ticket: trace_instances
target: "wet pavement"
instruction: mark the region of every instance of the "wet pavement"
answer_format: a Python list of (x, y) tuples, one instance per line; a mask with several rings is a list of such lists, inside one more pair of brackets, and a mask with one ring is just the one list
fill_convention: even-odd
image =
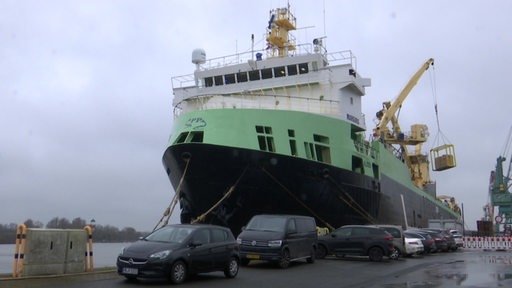
[(399, 280), (395, 281), (388, 281), (383, 285), (377, 285), (371, 287), (384, 287), (388, 288), (409, 287), (512, 287), (512, 253), (504, 251), (464, 251), (466, 252), (455, 254), (459, 257), (450, 257), (437, 263), (430, 264), (423, 269), (416, 270), (401, 276)]
[[(320, 286), (331, 287), (382, 287), (389, 288), (416, 287), (512, 287), (512, 251), (493, 251), (471, 250), (466, 249), (462, 251), (435, 254), (396, 260), (386, 260), (381, 263), (370, 262), (368, 259), (356, 257), (339, 259), (333, 257), (322, 260), (317, 260), (313, 265), (302, 262), (296, 263), (287, 269), (280, 269), (268, 263), (262, 262), (251, 263), (248, 267), (242, 267), (236, 279), (226, 279), (222, 273), (202, 274), (189, 278), (181, 287), (246, 287), (316, 287)], [(15, 280), (7, 278), (0, 280), (0, 287), (4, 288), (17, 287), (32, 287), (36, 288), (55, 287), (161, 287), (167, 287), (171, 284), (164, 280), (129, 282), (112, 271), (108, 270), (90, 274), (55, 277), (38, 277), (29, 279)]]

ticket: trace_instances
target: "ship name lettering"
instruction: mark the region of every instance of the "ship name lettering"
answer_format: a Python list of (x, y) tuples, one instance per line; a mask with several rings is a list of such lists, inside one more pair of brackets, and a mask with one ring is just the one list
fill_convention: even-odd
[(356, 117), (352, 115), (347, 113), (347, 120), (348, 120), (357, 124), (359, 124), (359, 119)]
[(199, 117), (195, 117), (193, 118), (189, 118), (186, 123), (185, 126), (193, 129), (197, 129), (205, 127), (207, 124), (205, 120), (203, 118)]

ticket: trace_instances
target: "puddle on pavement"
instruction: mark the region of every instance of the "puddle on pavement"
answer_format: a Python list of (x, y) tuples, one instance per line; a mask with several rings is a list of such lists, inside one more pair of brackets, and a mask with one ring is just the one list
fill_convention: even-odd
[(385, 284), (381, 287), (390, 288), (402, 288), (451, 287), (512, 287), (512, 256), (508, 253), (504, 254), (494, 253), (489, 254), (481, 254), (476, 257), (458, 261), (448, 262), (427, 269), (422, 272), (414, 272), (407, 278), (416, 280), (406, 282)]

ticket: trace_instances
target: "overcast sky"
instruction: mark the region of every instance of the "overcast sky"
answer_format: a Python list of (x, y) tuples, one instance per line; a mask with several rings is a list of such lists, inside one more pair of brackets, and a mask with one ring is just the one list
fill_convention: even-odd
[[(265, 48), (263, 39), (270, 9), (284, 7), (286, 0), (247, 1), (199, 0), (175, 1), (0, 1), (0, 124), (2, 135), (0, 143), (0, 223), (21, 223), (29, 218), (46, 223), (53, 217), (95, 219), (98, 224), (151, 230), (158, 221), (174, 194), (161, 162), (173, 120), (170, 77), (192, 73), (191, 51), (201, 46), (210, 58), (251, 50), (251, 34), (255, 34), (256, 48)], [(328, 51), (351, 50), (357, 57), (357, 72), (373, 80), (363, 101), (368, 131), (374, 127), (375, 112), (379, 110), (383, 101), (393, 100), (415, 71), (430, 57), (436, 58), (435, 66), (426, 73), (404, 103), (400, 116), (401, 129), (408, 130), (411, 124), (424, 123), (429, 125), (432, 140), (439, 134), (433, 104), (438, 104), (440, 130), (455, 147), (458, 167), (444, 172), (432, 172), (440, 195), (453, 195), (464, 208), (467, 226), (476, 230), (476, 221), (484, 216), (482, 208), (487, 202), (489, 175), (503, 149), (511, 124), (512, 38), (510, 16), (512, 1), (329, 1), (290, 1), (299, 27), (295, 37), (304, 43), (325, 35)], [(426, 152), (437, 143), (426, 143)], [(171, 219), (178, 221), (177, 210)]]

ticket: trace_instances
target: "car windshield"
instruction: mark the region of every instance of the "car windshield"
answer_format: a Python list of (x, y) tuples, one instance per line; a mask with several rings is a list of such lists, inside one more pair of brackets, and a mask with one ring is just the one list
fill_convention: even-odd
[(246, 228), (247, 230), (270, 231), (281, 232), (285, 230), (286, 218), (280, 217), (254, 217), (248, 224)]
[(167, 242), (171, 243), (173, 242), (182, 243), (191, 233), (195, 229), (187, 227), (167, 226), (155, 231), (144, 238), (144, 240), (150, 241), (163, 242)]

